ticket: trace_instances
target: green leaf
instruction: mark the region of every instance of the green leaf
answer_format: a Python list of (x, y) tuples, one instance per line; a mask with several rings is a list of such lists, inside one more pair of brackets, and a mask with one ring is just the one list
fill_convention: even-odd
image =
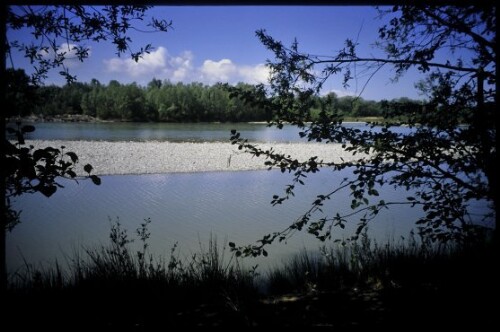
[(37, 161), (43, 158), (50, 158), (50, 156), (46, 151), (42, 149), (37, 149), (39, 150), (34, 151), (33, 156), (34, 161)]
[(435, 211), (430, 211), (432, 212), (427, 213), (426, 217), (429, 219), (433, 219), (439, 214)]
[(43, 195), (47, 197), (51, 197), (57, 190), (57, 187), (53, 185), (49, 186), (41, 186), (39, 189), (39, 190)]
[(101, 180), (98, 176), (94, 175), (91, 175), (90, 178), (95, 185), (99, 185), (101, 184)]
[(76, 177), (76, 173), (74, 171), (70, 170), (69, 169), (66, 173), (72, 178), (75, 178)]
[(76, 153), (72, 152), (67, 152), (66, 155), (68, 155), (71, 159), (73, 163), (76, 163), (78, 160), (78, 155), (77, 157)]
[(93, 169), (93, 168), (90, 164), (86, 164), (84, 167), (84, 171), (90, 174)]

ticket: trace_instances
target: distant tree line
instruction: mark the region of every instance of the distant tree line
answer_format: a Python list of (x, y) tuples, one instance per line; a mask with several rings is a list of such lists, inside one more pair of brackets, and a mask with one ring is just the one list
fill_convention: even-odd
[[(237, 98), (233, 98), (225, 85), (219, 84), (208, 86), (201, 83), (173, 83), (152, 78), (145, 88), (134, 83), (124, 85), (113, 79), (106, 85), (93, 78), (90, 83), (75, 82), (61, 86), (50, 85), (38, 87), (35, 91), (29, 90), (24, 82), (28, 80), (23, 71), (9, 69), (9, 74), (18, 85), (12, 87), (11, 98), (16, 105), (25, 105), (21, 103), (27, 99), (32, 101), (32, 107), (23, 107), (22, 115), (32, 114), (48, 118), (60, 115), (85, 115), (104, 120), (147, 122), (242, 122), (271, 120), (274, 115), (271, 111)], [(311, 105), (310, 120), (316, 120), (320, 115), (322, 109), (330, 109), (346, 117), (382, 117), (385, 109), (397, 107), (409, 112), (422, 107), (422, 102), (405, 98), (401, 98), (390, 101), (383, 100), (378, 102), (351, 96), (338, 97), (335, 93), (330, 93), (325, 96), (317, 96)], [(258, 88), (254, 85), (239, 83), (235, 87), (253, 94)], [(30, 97), (26, 98), (28, 90)]]
[[(154, 79), (144, 88), (135, 83), (127, 84), (122, 84), (115, 80), (110, 81), (108, 85), (102, 84), (94, 78), (90, 83), (75, 82), (61, 87), (52, 85), (38, 88), (38, 95), (39, 101), (32, 113), (47, 117), (66, 114), (82, 114), (105, 120), (134, 121), (189, 122), (223, 122), (260, 121), (268, 119), (270, 115), (265, 113), (258, 108), (247, 105), (242, 101), (230, 98), (228, 92), (220, 85), (207, 86), (200, 83), (182, 84)], [(245, 89), (253, 89), (252, 85), (240, 83), (239, 87)]]

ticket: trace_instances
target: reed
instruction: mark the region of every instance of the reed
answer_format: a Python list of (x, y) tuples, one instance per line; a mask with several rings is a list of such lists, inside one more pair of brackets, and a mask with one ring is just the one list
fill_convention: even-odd
[[(258, 273), (256, 269), (245, 269), (229, 249), (226, 242), (220, 244), (213, 234), (205, 247), (201, 242), (199, 251), (182, 259), (175, 244), (168, 258), (156, 257), (149, 252), (148, 240), (150, 235), (147, 227), (151, 220), (146, 219), (136, 231), (137, 238), (131, 239), (118, 220), (111, 225), (109, 244), (75, 251), (67, 260), (66, 266), (57, 261), (51, 267), (36, 267), (26, 262), (25, 268), (11, 275), (7, 298), (7, 321), (19, 327), (36, 326), (74, 326), (75, 322), (87, 327), (104, 326), (113, 328), (134, 327), (145, 329), (155, 326), (268, 326), (316, 325), (319, 321), (328, 324), (359, 324), (391, 326), (422, 312), (421, 303), (425, 303), (424, 309), (444, 312), (470, 314), (471, 307), (483, 316), (488, 313), (488, 307), (473, 304), (486, 303), (497, 275), (494, 268), (496, 256), (487, 240), (466, 244), (442, 244), (429, 242), (411, 233), (407, 239), (392, 240), (380, 245), (363, 233), (357, 241), (341, 241), (322, 247), (316, 252), (303, 250), (281, 265)], [(138, 240), (140, 246), (131, 246), (133, 240)]]

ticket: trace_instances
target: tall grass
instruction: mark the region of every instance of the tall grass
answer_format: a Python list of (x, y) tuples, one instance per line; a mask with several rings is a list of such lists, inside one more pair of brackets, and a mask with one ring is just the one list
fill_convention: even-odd
[(65, 269), (57, 260), (52, 267), (34, 266), (26, 262), (24, 268), (10, 276), (10, 288), (27, 289), (31, 288), (48, 289), (77, 286), (83, 283), (94, 282), (125, 282), (148, 281), (161, 282), (170, 286), (185, 286), (192, 287), (205, 286), (218, 287), (234, 285), (240, 287), (244, 286), (252, 288), (253, 278), (251, 271), (244, 270), (239, 263), (234, 255), (226, 256), (228, 249), (226, 244), (219, 245), (216, 236), (210, 236), (207, 249), (200, 243), (200, 250), (188, 259), (180, 260), (176, 243), (172, 248), (168, 260), (160, 256), (156, 257), (149, 252), (148, 240), (150, 236), (147, 226), (151, 220), (147, 218), (136, 231), (138, 239), (141, 243), (140, 250), (134, 250), (131, 245), (136, 239), (131, 239), (118, 220), (111, 224), (109, 244), (93, 248), (83, 247), (83, 253), (74, 250), (73, 256), (68, 258)]
[(470, 271), (482, 265), (492, 265), (492, 247), (485, 242), (477, 241), (473, 243), (449, 243), (432, 242), (417, 235), (412, 231), (407, 238), (402, 238), (398, 241), (391, 240), (382, 245), (370, 239), (365, 231), (357, 241), (339, 241), (329, 246), (322, 246), (319, 251), (314, 252), (303, 250), (267, 273), (267, 291), (272, 294), (279, 294), (289, 292), (309, 292), (319, 290), (344, 290), (358, 288), (379, 290), (384, 289), (397, 288), (417, 283), (443, 283), (459, 279), (453, 274), (462, 275), (475, 273)]
[[(55, 313), (60, 321), (79, 320), (85, 316), (89, 323), (110, 326), (144, 326), (148, 324), (166, 324), (170, 321), (189, 325), (201, 317), (206, 321), (203, 325), (216, 325), (223, 320), (233, 320), (245, 325), (246, 317), (242, 314), (244, 306), (257, 298), (252, 271), (243, 269), (233, 255), (227, 255), (229, 251), (226, 244), (219, 245), (215, 236), (211, 236), (206, 249), (200, 242), (200, 250), (189, 258), (181, 259), (175, 244), (168, 259), (153, 256), (149, 251), (148, 244), (149, 233), (147, 229), (150, 220), (148, 219), (135, 231), (141, 246), (136, 251), (132, 245), (133, 240), (118, 221), (112, 224), (109, 244), (91, 248), (86, 248), (67, 259), (66, 267), (57, 262), (51, 267), (39, 267), (26, 263), (25, 268), (10, 276), (9, 302), (13, 305), (10, 316), (22, 315), (26, 311), (42, 321)], [(17, 306), (24, 309), (19, 312), (13, 309)], [(24, 323), (33, 323), (20, 319)]]
[[(295, 254), (281, 265), (263, 272), (264, 277), (257, 279), (256, 266), (252, 269), (244, 269), (236, 257), (229, 250), (226, 243), (219, 245), (216, 236), (210, 235), (207, 248), (199, 241), (199, 251), (188, 258), (180, 259), (176, 243), (171, 249), (168, 259), (160, 256), (155, 257), (149, 251), (148, 240), (150, 236), (148, 228), (151, 219), (146, 219), (136, 231), (137, 239), (130, 239), (118, 220), (111, 224), (109, 244), (93, 248), (84, 248), (83, 253), (75, 250), (64, 268), (57, 260), (51, 267), (36, 267), (26, 262), (24, 268), (10, 276), (10, 289), (59, 289), (93, 283), (105, 283), (124, 284), (138, 282), (160, 283), (166, 287), (205, 288), (213, 290), (231, 289), (264, 290), (270, 293), (283, 293), (293, 291), (313, 291), (317, 289), (343, 289), (355, 287), (372, 287), (377, 288), (396, 287), (401, 283), (413, 279), (420, 279), (431, 269), (438, 271), (451, 262), (473, 254), (488, 259), (490, 253), (478, 254), (478, 250), (491, 251), (478, 243), (466, 245), (454, 243), (434, 243), (417, 236), (411, 231), (408, 238), (389, 241), (382, 245), (370, 239), (366, 231), (355, 241), (338, 241), (329, 246), (321, 246), (318, 251), (309, 251), (305, 249)], [(141, 244), (139, 250), (134, 251), (130, 246), (135, 240), (139, 240)]]
[[(118, 220), (111, 226), (109, 244), (77, 251), (67, 261), (67, 267), (57, 262), (51, 267), (35, 267), (27, 263), (24, 269), (10, 276), (7, 316), (13, 321), (27, 323), (48, 321), (52, 325), (54, 312), (60, 321), (65, 323), (79, 321), (84, 317), (90, 326), (132, 326), (144, 328), (154, 325), (228, 325), (246, 326), (282, 322), (278, 317), (286, 322), (305, 323), (294, 313), (275, 306), (266, 306), (265, 297), (294, 293), (315, 295), (322, 294), (344, 294), (340, 297), (327, 298), (318, 310), (333, 310), (330, 303), (337, 301), (334, 307), (347, 315), (345, 319), (357, 319), (344, 304), (352, 300), (352, 294), (376, 293), (384, 296), (385, 305), (402, 317), (410, 319), (399, 307), (410, 308), (417, 313), (419, 300), (426, 301), (426, 308), (440, 310), (437, 305), (458, 310), (440, 299), (449, 297), (454, 305), (456, 289), (462, 298), (471, 299), (467, 303), (477, 303), (488, 290), (498, 273), (494, 272), (496, 255), (490, 245), (467, 245), (430, 243), (412, 234), (407, 239), (379, 244), (369, 238), (365, 231), (357, 241), (344, 241), (320, 248), (317, 252), (303, 250), (281, 265), (261, 273), (261, 279), (255, 269), (244, 269), (225, 243), (219, 244), (215, 236), (211, 236), (206, 247), (201, 242), (199, 251), (182, 260), (175, 244), (168, 258), (156, 257), (149, 252), (148, 241), (150, 234), (147, 227), (151, 220), (146, 219), (136, 231), (137, 239), (131, 239)], [(21, 318), (27, 311), (33, 319), (25, 321)], [(132, 246), (133, 240), (138, 240), (141, 246)], [(312, 322), (318, 317), (312, 316), (306, 322)], [(321, 320), (327, 319), (328, 314), (321, 314)], [(298, 313), (304, 311), (297, 306)]]

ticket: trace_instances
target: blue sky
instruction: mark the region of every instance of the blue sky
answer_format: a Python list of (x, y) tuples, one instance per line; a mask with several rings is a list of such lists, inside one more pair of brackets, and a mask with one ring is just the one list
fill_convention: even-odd
[[(91, 50), (90, 58), (83, 63), (67, 61), (70, 71), (83, 83), (95, 78), (105, 84), (114, 79), (124, 83), (136, 82), (144, 86), (153, 78), (175, 82), (201, 82), (205, 84), (220, 82), (230, 82), (265, 83), (268, 73), (265, 64), (267, 59), (272, 59), (273, 54), (262, 45), (254, 33), (259, 29), (266, 29), (270, 35), (288, 45), (297, 37), (301, 50), (314, 54), (332, 55), (343, 47), (345, 38), (357, 39), (359, 43), (358, 55), (378, 55), (381, 51), (372, 46), (377, 37), (378, 28), (384, 22), (377, 18), (376, 8), (369, 6), (348, 7), (344, 6), (164, 6), (151, 9), (148, 15), (173, 21), (173, 29), (166, 33), (143, 33), (135, 31), (130, 35), (134, 42), (131, 47), (136, 50), (150, 42), (156, 49), (137, 63), (125, 55), (118, 57), (112, 43), (87, 44)], [(377, 73), (360, 96), (366, 99), (377, 100), (401, 97), (421, 98), (413, 84), (422, 77), (412, 70), (395, 84), (391, 83), (392, 72), (388, 68)], [(323, 93), (334, 91), (340, 96), (360, 94), (367, 77), (359, 74), (358, 80), (353, 81), (347, 90), (341, 86), (341, 77), (329, 80), (325, 85)], [(30, 65), (22, 55), (13, 54), (13, 65), (17, 68), (23, 68), (31, 74)], [(29, 35), (22, 31), (8, 31), (8, 39), (29, 40)], [(65, 80), (54, 71), (44, 84), (63, 84)]]

